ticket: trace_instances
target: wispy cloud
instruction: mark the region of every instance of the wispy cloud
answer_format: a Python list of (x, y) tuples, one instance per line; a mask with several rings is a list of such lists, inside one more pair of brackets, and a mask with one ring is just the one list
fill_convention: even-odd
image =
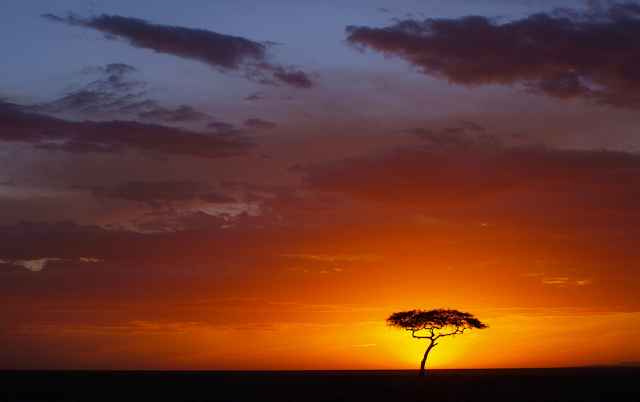
[(220, 71), (243, 71), (247, 78), (263, 84), (282, 84), (301, 89), (310, 88), (315, 84), (310, 75), (300, 70), (268, 61), (268, 49), (272, 42), (261, 43), (241, 37), (222, 34), (203, 29), (191, 28), (176, 26), (153, 24), (142, 19), (103, 14), (87, 18), (72, 14), (66, 17), (61, 17), (45, 13), (42, 17), (51, 21), (68, 23), (72, 25), (96, 29), (114, 37), (125, 38), (133, 47), (151, 49), (157, 52), (200, 61), (214, 67)]
[(383, 258), (382, 256), (370, 255), (298, 255), (298, 257), (312, 259), (316, 260), (333, 262), (334, 261), (375, 261)]
[(25, 110), (40, 113), (54, 113), (73, 112), (94, 115), (105, 114), (119, 110), (137, 101), (144, 93), (144, 83), (136, 78), (135, 74), (138, 70), (133, 66), (121, 63), (113, 63), (103, 67), (83, 68), (82, 75), (97, 76), (97, 79), (82, 88), (68, 92), (60, 98), (53, 101), (43, 102), (26, 107)]
[(157, 124), (118, 120), (106, 121), (74, 121), (61, 119), (42, 114), (26, 112), (18, 105), (0, 102), (0, 141), (32, 144), (35, 148), (76, 153), (122, 153), (130, 151), (164, 155), (184, 155), (203, 158), (227, 158), (247, 155), (250, 150), (257, 145), (250, 140), (235, 133), (212, 133), (206, 134)]
[(594, 281), (590, 279), (580, 279), (565, 277), (546, 277), (542, 279), (542, 283), (556, 285), (561, 287), (572, 286), (583, 286), (591, 284)]
[(213, 191), (213, 186), (204, 181), (186, 180), (167, 180), (158, 182), (136, 181), (129, 181), (119, 184), (108, 186), (93, 186), (89, 187), (93, 196), (98, 197), (118, 198), (136, 201), (186, 201), (200, 199), (210, 202), (217, 203), (228, 203), (237, 202), (233, 198)]

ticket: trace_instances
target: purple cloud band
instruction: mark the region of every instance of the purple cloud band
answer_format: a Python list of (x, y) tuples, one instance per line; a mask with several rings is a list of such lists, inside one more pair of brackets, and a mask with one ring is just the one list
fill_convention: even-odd
[(632, 153), (610, 151), (556, 150), (539, 145), (505, 148), (482, 137), (475, 139), (456, 138), (453, 142), (434, 137), (430, 145), (397, 147), (371, 154), (306, 165), (293, 165), (290, 170), (302, 173), (303, 184), (312, 189), (350, 195), (376, 202), (394, 205), (408, 205), (438, 208), (448, 208), (494, 201), (498, 196), (522, 192), (558, 197), (571, 195), (598, 198), (595, 194), (606, 193), (611, 204), (618, 202), (616, 209), (628, 209), (631, 204), (640, 202), (640, 156)]
[(37, 148), (79, 153), (121, 153), (129, 151), (147, 152), (168, 155), (183, 155), (204, 158), (225, 158), (245, 155), (257, 145), (245, 137), (227, 133), (203, 134), (167, 126), (131, 121), (72, 121), (55, 118), (43, 114), (24, 112), (17, 105), (0, 102), (0, 141), (30, 143)]

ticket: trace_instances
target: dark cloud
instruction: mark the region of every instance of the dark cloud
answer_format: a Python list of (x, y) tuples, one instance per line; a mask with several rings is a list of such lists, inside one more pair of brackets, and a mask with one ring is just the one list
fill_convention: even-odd
[(207, 124), (207, 128), (211, 128), (215, 129), (220, 132), (232, 131), (234, 129), (234, 125), (230, 123), (216, 121), (211, 123)]
[(263, 130), (273, 129), (274, 128), (278, 126), (274, 123), (269, 122), (256, 118), (250, 118), (252, 119), (248, 119), (243, 122), (244, 126), (250, 128), (250, 129)]
[(257, 127), (244, 126), (247, 128), (243, 129), (236, 128), (234, 124), (226, 122), (220, 121), (212, 121), (206, 125), (206, 128), (215, 130), (219, 135), (226, 136), (230, 136), (241, 135), (249, 131), (257, 129)]
[[(0, 227), (0, 237), (3, 241), (0, 248), (3, 260), (16, 264), (21, 261), (59, 258), (63, 259), (76, 260), (89, 257), (94, 258), (100, 253), (96, 251), (97, 244), (101, 243), (108, 248), (112, 241), (106, 239), (111, 235), (118, 233), (117, 231), (110, 231), (94, 226), (87, 226), (83, 227), (71, 222), (49, 223), (36, 223), (20, 222), (14, 226)], [(78, 248), (74, 250), (74, 243)]]
[(263, 94), (259, 93), (254, 93), (245, 98), (245, 100), (262, 100), (266, 98), (267, 97)]
[[(442, 127), (438, 130), (434, 130), (429, 128), (417, 127), (405, 131), (420, 138), (431, 142), (440, 146), (451, 146), (455, 148), (466, 148), (480, 146), (492, 148), (501, 148), (503, 145), (502, 140), (497, 135), (483, 133), (487, 129), (472, 121), (459, 121), (456, 126), (446, 126)], [(482, 133), (472, 137), (466, 135), (470, 132)]]
[(298, 88), (308, 88), (315, 85), (308, 74), (301, 71), (267, 62), (267, 44), (257, 42), (240, 37), (221, 34), (207, 30), (165, 25), (153, 24), (141, 19), (106, 15), (84, 18), (74, 15), (63, 18), (50, 14), (44, 14), (42, 17), (48, 20), (96, 29), (110, 35), (125, 38), (135, 47), (151, 49), (157, 52), (169, 54), (184, 58), (197, 60), (210, 65), (221, 71), (243, 70), (246, 76), (258, 82), (270, 83), (277, 82)]
[(362, 50), (367, 48), (403, 58), (426, 74), (444, 78), (453, 83), (470, 86), (493, 84), (509, 85), (522, 84), (530, 91), (561, 99), (582, 98), (619, 107), (640, 108), (640, 5), (630, 2), (622, 4), (613, 3), (605, 9), (591, 2), (591, 9), (585, 12), (557, 8), (553, 13), (541, 13), (503, 24), (481, 16), (470, 16), (454, 19), (405, 20), (384, 28), (376, 28), (347, 26), (348, 43)]
[(125, 64), (117, 63), (99, 67), (87, 68), (82, 71), (84, 75), (93, 75), (97, 74), (99, 78), (84, 87), (66, 94), (56, 101), (38, 103), (24, 108), (26, 110), (34, 112), (53, 113), (74, 112), (90, 114), (105, 114), (115, 112), (137, 101), (144, 92), (144, 82), (135, 79), (133, 75), (138, 71), (135, 67)]
[(280, 66), (275, 66), (269, 70), (271, 70), (274, 78), (283, 83), (287, 85), (295, 87), (300, 89), (304, 89), (309, 88), (315, 85), (315, 82), (311, 80), (308, 74), (299, 70), (287, 69)]
[(64, 22), (74, 25), (87, 27), (96, 29), (112, 35), (127, 38), (134, 47), (151, 49), (157, 52), (170, 54), (185, 58), (195, 59), (226, 70), (237, 69), (242, 65), (253, 62), (265, 60), (266, 54), (266, 45), (240, 37), (225, 35), (206, 30), (164, 25), (151, 24), (141, 19), (118, 16), (111, 16), (104, 14), (86, 19), (73, 15), (66, 18), (62, 18), (46, 13), (43, 18), (59, 22)]
[[(45, 222), (21, 222), (13, 226), (0, 226), (0, 260), (7, 264), (22, 265), (24, 261), (45, 260), (43, 271), (47, 269), (47, 264), (53, 260), (61, 260), (60, 264), (72, 264), (76, 262), (98, 262), (133, 267), (139, 266), (156, 267), (198, 266), (204, 261), (211, 261), (231, 255), (245, 255), (250, 249), (270, 250), (279, 240), (281, 230), (273, 215), (251, 216), (245, 212), (234, 216), (222, 214), (218, 216), (197, 211), (178, 215), (161, 211), (156, 220), (143, 222), (138, 231), (119, 228), (107, 229), (95, 225), (83, 226), (69, 221), (49, 223)], [(8, 270), (16, 267), (4, 267)]]
[(223, 158), (247, 155), (249, 150), (256, 145), (246, 138), (231, 133), (203, 134), (162, 125), (119, 120), (95, 122), (89, 121), (72, 121), (60, 119), (41, 114), (21, 111), (17, 104), (0, 103), (0, 141), (29, 143), (37, 148), (80, 153), (120, 153), (130, 151), (146, 152), (165, 155), (182, 155), (206, 158)]
[(271, 100), (276, 100), (289, 101), (295, 98), (292, 95), (288, 94), (277, 96), (270, 95), (269, 93), (260, 92), (256, 92), (243, 99), (246, 100), (258, 101)]
[(527, 146), (508, 148), (496, 148), (476, 139), (464, 140), (457, 136), (454, 141), (434, 142), (430, 145), (393, 148), (373, 154), (336, 160), (323, 163), (293, 166), (290, 170), (303, 173), (303, 183), (313, 189), (350, 195), (382, 203), (443, 208), (475, 205), (495, 200), (499, 196), (522, 192), (562, 197), (581, 195), (580, 199), (598, 200), (602, 203), (606, 195), (611, 200), (616, 199), (629, 210), (629, 202), (640, 203), (640, 155), (633, 153), (606, 151), (555, 150), (542, 146)]
[[(560, 250), (564, 253), (580, 253), (587, 261), (591, 252), (603, 260), (612, 261), (622, 252), (637, 262), (637, 242), (640, 213), (640, 156), (623, 152), (555, 150), (543, 147), (506, 148), (500, 151), (481, 149), (454, 152), (429, 146), (395, 148), (370, 155), (296, 167), (303, 175), (302, 185), (274, 186), (236, 182), (220, 183), (220, 189), (226, 192), (246, 194), (244, 202), (260, 205), (259, 213), (224, 214), (157, 212), (154, 219), (140, 222), (137, 232), (114, 225), (109, 229), (66, 222), (50, 223), (22, 223), (0, 227), (0, 262), (2, 271), (17, 271), (25, 261), (46, 260), (41, 272), (65, 266), (71, 268), (89, 264), (101, 270), (116, 266), (153, 270), (203, 266), (212, 271), (251, 266), (247, 260), (255, 257), (263, 262), (286, 255), (336, 255), (347, 254), (424, 253), (427, 246), (433, 249), (429, 258), (452, 258), (438, 250), (439, 245), (449, 242), (486, 251), (485, 245), (504, 257), (504, 248), (513, 238), (509, 233), (509, 225), (516, 224), (519, 239), (535, 254), (544, 232), (549, 244), (539, 247)], [(219, 197), (205, 183), (192, 181), (143, 182), (139, 181), (91, 189), (99, 196), (138, 200), (156, 199), (169, 200)], [(482, 235), (477, 232), (481, 222), (496, 223), (496, 228)], [(587, 234), (594, 238), (586, 248)]]
[[(178, 233), (165, 232), (161, 233), (138, 232), (121, 229), (105, 229), (95, 225), (83, 226), (68, 221), (51, 223), (39, 222), (21, 222), (13, 226), (0, 226), (0, 258), (9, 263), (18, 264), (22, 261), (45, 260), (60, 260), (62, 264), (81, 261), (100, 261), (110, 264), (128, 265), (137, 263), (154, 264), (160, 261), (180, 261), (180, 255), (169, 259), (168, 255), (176, 252), (177, 247), (192, 242), (197, 233), (190, 233), (182, 236)], [(214, 237), (224, 220), (211, 217), (205, 222), (213, 232), (210, 236)], [(43, 271), (47, 269), (47, 264), (44, 264)]]
[(166, 180), (158, 182), (136, 181), (130, 181), (120, 184), (109, 186), (91, 186), (90, 188), (93, 196), (100, 197), (120, 198), (129, 200), (142, 201), (187, 201), (199, 199), (215, 203), (224, 203), (237, 202), (233, 198), (213, 191), (213, 187), (209, 184), (201, 181), (187, 180)]
[(203, 193), (198, 195), (198, 198), (211, 203), (234, 203), (238, 201), (234, 199), (235, 198), (226, 195), (214, 192), (211, 192), (207, 193)]
[(79, 89), (66, 94), (59, 99), (49, 102), (44, 102), (21, 108), (27, 111), (40, 113), (55, 114), (70, 112), (95, 116), (123, 115), (131, 116), (137, 119), (155, 121), (165, 123), (180, 123), (214, 119), (205, 113), (199, 112), (189, 105), (182, 105), (173, 109), (162, 106), (159, 102), (151, 99), (143, 99), (145, 83), (132, 77), (138, 70), (132, 66), (118, 63), (100, 67), (84, 68), (83, 75), (99, 75), (98, 79)]
[(30, 272), (27, 268), (20, 264), (3, 262), (4, 261), (0, 261), (0, 273), (26, 272)]
[(174, 123), (204, 120), (208, 118), (207, 114), (196, 111), (193, 107), (186, 105), (181, 105), (175, 109), (169, 109), (161, 106), (155, 101), (148, 100), (143, 102), (130, 105), (120, 110), (124, 112), (132, 112), (137, 110), (137, 117), (144, 120), (152, 120), (169, 123)]

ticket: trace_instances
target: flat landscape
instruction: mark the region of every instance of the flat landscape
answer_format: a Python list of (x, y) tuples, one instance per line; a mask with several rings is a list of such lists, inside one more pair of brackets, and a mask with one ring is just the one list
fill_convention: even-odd
[(0, 400), (5, 401), (403, 401), (613, 401), (640, 401), (640, 367), (595, 367), (591, 368), (460, 370), (429, 370), (423, 378), (416, 371), (160, 371), (0, 371)]

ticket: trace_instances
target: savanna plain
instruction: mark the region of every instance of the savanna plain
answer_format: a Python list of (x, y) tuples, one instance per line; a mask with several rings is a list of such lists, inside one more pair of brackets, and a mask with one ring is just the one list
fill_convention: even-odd
[(462, 370), (428, 370), (425, 376), (421, 378), (415, 370), (373, 371), (3, 371), (0, 375), (2, 386), (0, 397), (2, 401), (431, 401), (640, 401), (640, 367), (586, 367), (582, 368)]

